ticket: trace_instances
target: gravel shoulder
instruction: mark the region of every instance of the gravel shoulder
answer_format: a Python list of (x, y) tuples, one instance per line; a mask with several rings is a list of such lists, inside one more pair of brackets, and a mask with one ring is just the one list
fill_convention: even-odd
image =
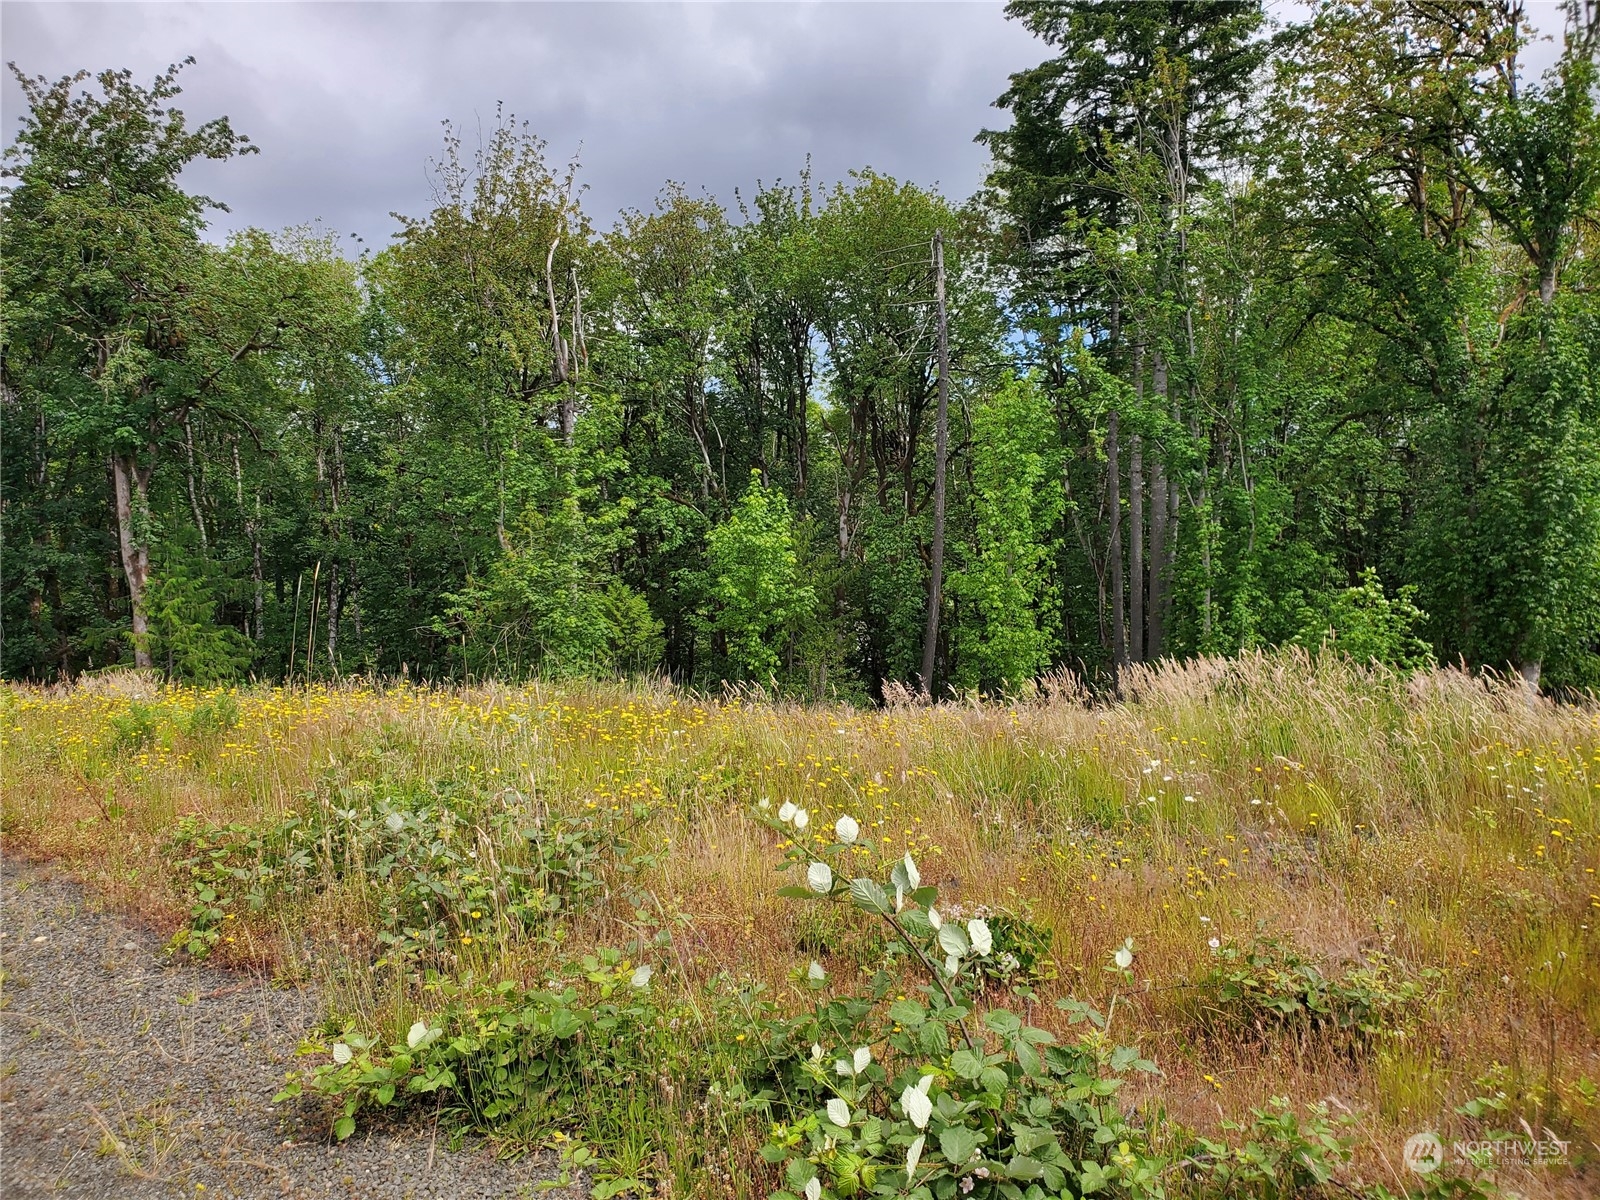
[(309, 989), (275, 987), (264, 977), (168, 959), (157, 936), (99, 908), (81, 886), (47, 866), (7, 862), (0, 874), (0, 1194), (8, 1200), (37, 1196), (145, 1200), (174, 1197), (351, 1197), (375, 1200), (442, 1200), (581, 1195), (577, 1190), (540, 1188), (554, 1173), (550, 1161), (499, 1162), (480, 1144), (452, 1153), (429, 1122), (358, 1133), (343, 1145), (331, 1145), (324, 1122), (301, 1106), (272, 1106), (301, 1036), (319, 1020), (317, 996)]

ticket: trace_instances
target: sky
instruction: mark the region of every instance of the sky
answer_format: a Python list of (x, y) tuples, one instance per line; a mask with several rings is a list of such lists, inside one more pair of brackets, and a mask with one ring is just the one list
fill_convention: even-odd
[[(397, 228), (390, 212), (425, 215), (431, 197), (427, 162), (441, 151), (444, 119), (461, 125), (469, 147), (493, 121), (499, 100), (548, 142), (553, 163), (578, 155), (590, 219), (605, 229), (623, 207), (648, 208), (667, 179), (707, 189), (731, 207), (736, 186), (749, 194), (758, 182), (794, 181), (811, 154), (814, 177), (829, 184), (863, 165), (964, 198), (981, 184), (988, 154), (973, 135), (1007, 118), (991, 106), (1012, 73), (1046, 58), (1045, 47), (1003, 14), (1000, 3), (924, 2), (916, 3), (113, 3), (4, 3), (0, 8), (4, 56), (32, 76), (126, 67), (146, 81), (169, 63), (193, 54), (177, 104), (194, 122), (225, 114), (261, 148), (260, 155), (193, 168), (185, 184), (229, 204), (232, 212), (213, 215), (213, 235), (252, 225), (273, 229), (311, 221), (379, 248)], [(8, 74), (0, 97), (6, 144), (14, 138), (23, 99)]]
[[(178, 105), (196, 122), (226, 114), (262, 153), (225, 163), (200, 163), (185, 176), (186, 185), (231, 206), (213, 217), (213, 237), (252, 225), (274, 230), (314, 221), (347, 238), (348, 249), (382, 247), (397, 228), (391, 212), (423, 217), (430, 207), (429, 159), (441, 151), (444, 120), (459, 125), (469, 148), (493, 121), (500, 101), (547, 141), (553, 165), (580, 158), (585, 209), (596, 227), (608, 228), (622, 208), (648, 208), (667, 179), (709, 191), (731, 208), (736, 187), (750, 194), (759, 182), (795, 181), (810, 154), (814, 178), (829, 185), (864, 165), (965, 199), (981, 184), (988, 155), (973, 135), (1009, 119), (992, 106), (1013, 72), (1037, 64), (1049, 53), (993, 1), (661, 3), (601, 2), (278, 3), (31, 3), (2, 0), (0, 8), (2, 55), (30, 74), (56, 78), (82, 69), (129, 68), (146, 81), (173, 61), (194, 55)], [(10, 144), (22, 106), (22, 91), (8, 73), (0, 90), (0, 123)], [(1528, 0), (1535, 24), (1552, 32), (1561, 26), (1554, 0)], [(1304, 16), (1307, 0), (1268, 0), (1279, 18)], [(1555, 56), (1549, 45), (1527, 56), (1541, 67)]]

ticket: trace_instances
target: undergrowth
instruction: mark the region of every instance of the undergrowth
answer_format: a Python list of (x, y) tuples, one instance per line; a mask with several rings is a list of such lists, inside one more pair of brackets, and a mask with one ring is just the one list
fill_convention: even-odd
[[(1600, 716), (1445, 671), (1405, 678), (1289, 655), (1131, 671), (1123, 704), (1093, 708), (1074, 693), (1017, 702), (860, 712), (575, 684), (556, 689), (434, 691), (406, 686), (196, 691), (105, 679), (72, 689), (0, 691), (7, 782), (0, 809), (5, 852), (57, 856), (174, 931), (171, 953), (263, 963), (321, 986), (328, 1016), (309, 1037), (283, 1098), (324, 1111), (334, 1139), (381, 1120), (436, 1121), (452, 1140), (484, 1135), (504, 1155), (546, 1152), (600, 1195), (755, 1197), (1398, 1197), (1585, 1195), (1600, 1118), (1595, 920), (1600, 914)], [(1438, 1134), (1442, 1160), (1420, 1171), (1402, 1149), (1418, 1133)]]

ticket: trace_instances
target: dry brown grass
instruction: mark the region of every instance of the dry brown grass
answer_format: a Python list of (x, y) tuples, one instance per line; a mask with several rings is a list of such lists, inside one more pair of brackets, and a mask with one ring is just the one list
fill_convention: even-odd
[[(1329, 1098), (1357, 1120), (1363, 1174), (1401, 1188), (1400, 1145), (1423, 1127), (1463, 1136), (1474, 1127), (1453, 1110), (1476, 1095), (1504, 1090), (1516, 1116), (1574, 1139), (1574, 1159), (1595, 1159), (1600, 1131), (1600, 882), (1600, 712), (1531, 698), (1516, 685), (1445, 670), (1407, 679), (1298, 654), (1135, 668), (1118, 704), (1093, 705), (1069, 677), (1014, 705), (893, 706), (880, 712), (689, 696), (662, 685), (435, 689), (365, 685), (238, 692), (239, 724), (222, 734), (188, 733), (192, 713), (215, 697), (129, 679), (3, 693), (5, 852), (62, 860), (121, 905), (172, 928), (184, 910), (161, 864), (160, 845), (179, 816), (259, 823), (358, 783), (475, 779), (570, 811), (648, 803), (653, 814), (636, 835), (658, 857), (645, 882), (663, 912), (683, 915), (676, 951), (686, 989), (722, 970), (765, 981), (794, 1005), (806, 1002), (789, 978), (816, 947), (836, 979), (868, 967), (877, 943), (775, 898), (777, 845), (747, 814), (758, 800), (804, 804), (820, 831), (845, 811), (860, 819), (874, 869), (911, 849), (947, 900), (1024, 911), (1053, 929), (1060, 979), (1040, 985), (1034, 1019), (1049, 1026), (1060, 993), (1109, 1000), (1105, 954), (1131, 935), (1142, 990), (1118, 1007), (1119, 1036), (1138, 1039), (1165, 1072), (1151, 1093), (1182, 1122), (1207, 1130), (1283, 1094), (1303, 1103)], [(1219, 1040), (1196, 1027), (1188, 995), (1216, 962), (1209, 937), (1246, 945), (1259, 930), (1287, 938), (1330, 976), (1384, 953), (1430, 992), (1400, 1038), (1354, 1051), (1334, 1040), (1275, 1034)], [(359, 895), (332, 891), (294, 929), (249, 922), (226, 950), (239, 959), (287, 958), (308, 933), (360, 956), (371, 922)], [(579, 920), (568, 945), (619, 941), (636, 918), (619, 903)], [(1577, 1195), (1594, 1177), (1554, 1170), (1506, 1176), (1505, 1183), (1533, 1196)]]

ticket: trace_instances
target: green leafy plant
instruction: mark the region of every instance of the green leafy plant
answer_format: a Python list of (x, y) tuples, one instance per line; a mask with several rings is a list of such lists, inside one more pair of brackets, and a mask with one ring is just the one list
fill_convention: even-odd
[(237, 699), (231, 692), (220, 692), (197, 705), (190, 713), (187, 724), (187, 731), (190, 737), (203, 739), (213, 737), (233, 729), (239, 724), (240, 711)]
[(1224, 1196), (1269, 1200), (1330, 1194), (1337, 1167), (1348, 1161), (1351, 1155), (1348, 1140), (1340, 1134), (1340, 1125), (1351, 1121), (1335, 1122), (1325, 1104), (1314, 1105), (1308, 1118), (1296, 1116), (1287, 1097), (1274, 1097), (1266, 1109), (1253, 1109), (1250, 1123), (1223, 1122), (1223, 1130), (1240, 1136), (1238, 1144), (1198, 1137), (1185, 1161), (1193, 1176)]
[[(331, 798), (310, 796), (300, 811), (271, 826), (211, 825), (191, 817), (181, 821), (165, 845), (165, 858), (181, 891), (190, 898), (190, 923), (173, 938), (173, 945), (199, 957), (212, 949), (243, 898), (251, 912), (302, 901), (339, 880), (357, 879), (365, 886), (378, 917), (377, 941), (396, 962), (425, 956), (438, 965), (443, 954), (484, 942), (565, 937), (556, 916), (597, 904), (615, 877), (628, 875), (650, 860), (630, 850), (625, 827), (641, 815), (596, 808), (563, 815), (531, 804), (512, 791), (485, 797), (470, 787), (441, 784), (425, 790), (350, 788)], [(479, 857), (479, 846), (499, 847), (492, 863)]]
[[(1001, 1007), (978, 1014), (971, 997), (996, 957), (995, 935), (986, 917), (946, 918), (910, 854), (894, 866), (886, 881), (842, 873), (860, 828), (849, 816), (839, 819), (831, 845), (808, 840), (809, 814), (787, 803), (761, 819), (785, 840), (784, 867), (800, 870), (806, 882), (779, 890), (792, 899), (847, 905), (884, 923), (921, 981), (918, 999), (899, 991), (900, 973), (878, 970), (866, 992), (833, 998), (776, 1027), (768, 1047), (789, 1115), (775, 1122), (764, 1155), (782, 1170), (783, 1186), (773, 1200), (886, 1195), (1009, 1197), (1088, 1194), (1113, 1187), (1135, 1197), (1164, 1195), (1161, 1178), (1167, 1164), (1150, 1146), (1147, 1131), (1128, 1118), (1115, 1097), (1130, 1073), (1157, 1071), (1134, 1047), (1116, 1045), (1110, 1035), (1111, 1016), (1073, 999), (1061, 1000), (1069, 1024), (1086, 1028), (1070, 1045)], [(1117, 949), (1108, 969), (1122, 978), (1132, 963), (1132, 944)], [(807, 973), (824, 986), (826, 974), (816, 965)]]
[(148, 747), (156, 741), (167, 714), (164, 707), (131, 699), (121, 710), (112, 714), (108, 721), (112, 734), (110, 749), (112, 754), (135, 753)]
[(716, 606), (709, 626), (725, 639), (729, 661), (747, 678), (764, 681), (776, 674), (782, 664), (779, 652), (786, 637), (810, 615), (815, 603), (815, 591), (798, 577), (795, 533), (787, 501), (782, 490), (763, 486), (758, 472), (752, 472), (750, 483), (725, 522), (711, 530), (707, 540), (708, 591)]
[(240, 824), (212, 826), (192, 816), (182, 818), (162, 848), (171, 874), (189, 902), (188, 923), (174, 934), (168, 946), (172, 950), (182, 949), (194, 957), (205, 957), (224, 936), (224, 926), (238, 917), (237, 901), (244, 898), (250, 911), (260, 911), (282, 887), (286, 870), (292, 862), (303, 878), (313, 868), (310, 853), (292, 845), (292, 835), (301, 823), (296, 817), (268, 829)]
[(760, 1030), (770, 1018), (770, 1004), (754, 989), (714, 980), (699, 1006), (652, 987), (656, 969), (609, 947), (557, 966), (536, 987), (510, 980), (494, 983), (430, 973), (425, 989), (428, 1012), (414, 1022), (402, 1041), (335, 1025), (302, 1045), (299, 1054), (317, 1062), (290, 1074), (275, 1103), (315, 1094), (332, 1105), (332, 1133), (341, 1140), (350, 1136), (363, 1112), (404, 1112), (425, 1097), (453, 1131), (491, 1130), (507, 1145), (553, 1145), (563, 1150), (567, 1168), (587, 1171), (596, 1196), (644, 1190), (671, 1130), (689, 1127), (702, 1147), (712, 1139), (708, 1122), (762, 1108), (771, 1096), (752, 1099), (742, 1080), (760, 1071)]
[(203, 686), (231, 681), (248, 668), (254, 656), (253, 643), (236, 629), (215, 622), (219, 603), (204, 573), (191, 573), (191, 562), (175, 552), (163, 555), (162, 568), (150, 581), (145, 596), (149, 623), (148, 646), (152, 660), (164, 669), (168, 677)]
[(1214, 1031), (1263, 1035), (1271, 1031), (1297, 1032), (1313, 1036), (1332, 1036), (1363, 1044), (1400, 1027), (1425, 994), (1425, 982), (1406, 978), (1395, 961), (1374, 952), (1365, 963), (1331, 977), (1285, 939), (1258, 934), (1249, 945), (1221, 944), (1214, 948), (1215, 965), (1197, 982), (1190, 1000), (1198, 1026)]
[(1327, 609), (1320, 613), (1303, 612), (1301, 629), (1295, 640), (1310, 649), (1331, 648), (1360, 662), (1377, 662), (1411, 672), (1435, 665), (1432, 646), (1420, 635), (1429, 618), (1414, 602), (1416, 589), (1407, 585), (1390, 598), (1373, 568), (1364, 571), (1358, 584), (1334, 595)]

